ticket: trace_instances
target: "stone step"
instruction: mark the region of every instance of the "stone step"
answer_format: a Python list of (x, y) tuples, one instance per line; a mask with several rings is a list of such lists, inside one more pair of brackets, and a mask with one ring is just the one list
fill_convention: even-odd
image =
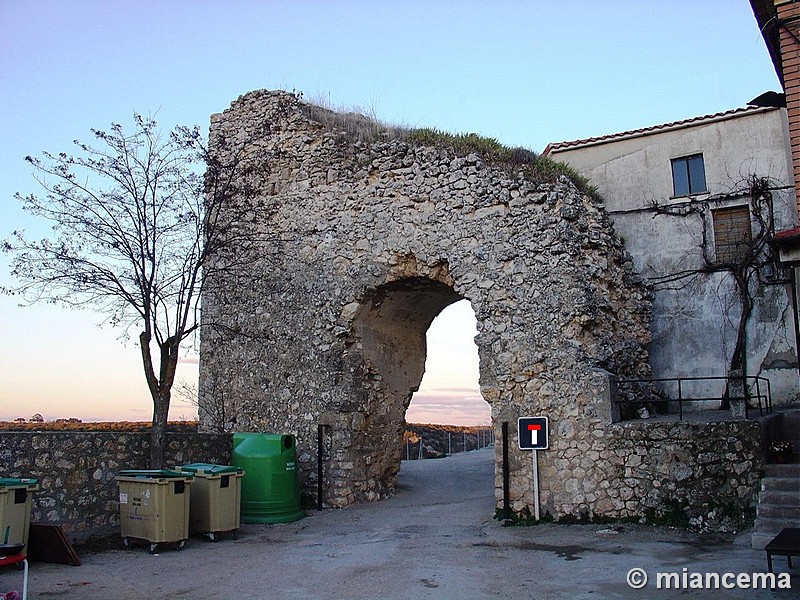
[(762, 491), (759, 495), (758, 502), (759, 506), (767, 506), (772, 505), (790, 507), (800, 507), (800, 494), (792, 489), (787, 490), (776, 490)]
[(789, 411), (783, 412), (783, 420), (782, 424), (784, 432), (788, 432), (792, 430), (797, 431), (800, 427), (800, 410), (791, 410)]
[(783, 519), (790, 520), (800, 520), (800, 505), (789, 506), (787, 505), (772, 504), (759, 502), (756, 510), (758, 518), (762, 517)]
[(756, 521), (751, 539), (751, 547), (754, 549), (763, 549), (768, 542), (784, 528), (789, 527), (796, 528), (800, 528), (800, 518), (792, 519), (765, 517), (759, 516)]
[(774, 439), (791, 441), (794, 450), (789, 464), (767, 464), (764, 469), (765, 475), (762, 479), (756, 512), (757, 516), (751, 540), (751, 548), (756, 549), (763, 549), (783, 528), (790, 527), (800, 528), (800, 440), (797, 435), (800, 431), (800, 410), (786, 411), (781, 415), (780, 430), (774, 432)]
[(773, 539), (776, 534), (770, 533), (757, 533), (753, 532), (751, 539), (751, 548), (758, 550), (763, 550), (768, 543)]
[(755, 550), (763, 550), (768, 543), (775, 537), (780, 530), (774, 532), (753, 532), (751, 539), (751, 548)]
[(758, 517), (754, 527), (754, 532), (761, 533), (767, 533), (772, 532), (776, 534), (782, 529), (786, 527), (800, 528), (800, 518), (796, 519), (770, 518), (771, 517)]
[(779, 477), (800, 479), (800, 463), (794, 464), (769, 464), (765, 465), (765, 477)]
[(761, 482), (761, 488), (762, 492), (773, 491), (782, 491), (793, 492), (797, 494), (798, 502), (800, 502), (800, 479), (777, 477), (764, 477)]

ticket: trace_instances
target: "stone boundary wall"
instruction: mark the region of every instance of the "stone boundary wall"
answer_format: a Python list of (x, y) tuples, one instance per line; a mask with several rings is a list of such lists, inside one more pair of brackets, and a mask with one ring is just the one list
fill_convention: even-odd
[[(89, 537), (113, 533), (119, 527), (118, 486), (114, 477), (122, 469), (146, 469), (149, 455), (149, 432), (5, 432), (0, 435), (0, 473), (4, 477), (39, 479), (40, 489), (33, 495), (31, 523), (60, 525), (71, 540), (79, 541)], [(230, 464), (232, 445), (232, 435), (168, 433), (165, 453), (167, 465), (179, 465), (200, 462)]]
[[(575, 436), (568, 449), (551, 460), (542, 461), (541, 479), (549, 476), (547, 467), (569, 472), (565, 485), (569, 498), (559, 498), (545, 491), (542, 496), (543, 513), (570, 502), (570, 514), (575, 518), (643, 519), (649, 522), (666, 522), (709, 531), (736, 530), (751, 520), (764, 461), (761, 424), (751, 421), (705, 423), (637, 421), (613, 424), (591, 436), (606, 435), (606, 445), (593, 445), (590, 437)], [(32, 477), (39, 480), (40, 488), (33, 497), (32, 523), (61, 525), (73, 541), (112, 533), (119, 527), (118, 488), (114, 478), (118, 470), (147, 468), (149, 433), (89, 432), (6, 432), (0, 435), (0, 474), (7, 477)], [(195, 462), (230, 464), (232, 437), (228, 434), (172, 434), (168, 434), (167, 458), (169, 465)], [(605, 476), (600, 482), (592, 480), (575, 460), (579, 456), (595, 463)], [(530, 478), (517, 489), (510, 490), (512, 495), (522, 500), (530, 491)]]
[[(569, 472), (564, 489), (570, 497), (558, 498), (556, 494), (545, 494), (542, 498), (545, 509), (574, 502), (572, 515), (593, 518), (600, 516), (613, 519), (636, 518), (652, 523), (667, 523), (704, 531), (733, 531), (752, 523), (759, 484), (764, 466), (761, 423), (754, 421), (740, 421), (701, 423), (674, 421), (636, 421), (609, 425), (602, 431), (595, 430), (591, 436), (603, 435), (606, 439), (605, 449), (594, 449), (590, 439), (583, 438), (551, 463), (552, 468)], [(593, 482), (585, 477), (581, 468), (575, 468), (579, 456), (595, 463), (604, 478)], [(539, 477), (549, 477), (544, 471)]]

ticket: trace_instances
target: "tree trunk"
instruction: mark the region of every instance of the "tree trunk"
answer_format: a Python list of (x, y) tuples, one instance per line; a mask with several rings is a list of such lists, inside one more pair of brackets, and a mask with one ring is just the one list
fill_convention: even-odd
[(164, 453), (166, 445), (166, 433), (171, 393), (169, 389), (159, 389), (157, 394), (153, 394), (153, 415), (150, 439), (150, 468), (155, 469), (162, 469), (164, 466)]
[(159, 346), (160, 354), (160, 363), (159, 376), (156, 376), (150, 350), (150, 335), (144, 331), (140, 335), (140, 344), (145, 374), (153, 403), (153, 415), (150, 442), (150, 469), (162, 469), (164, 465), (164, 452), (166, 444), (166, 430), (171, 397), (171, 390), (174, 380), (177, 366), (180, 337), (176, 335), (168, 339)]
[[(737, 336), (729, 369), (727, 374), (728, 380), (726, 388), (726, 396), (723, 400), (721, 408), (726, 409), (731, 409), (733, 416), (742, 418), (746, 417), (746, 400), (738, 400), (747, 397), (747, 328), (753, 308), (753, 300), (750, 294), (746, 270), (733, 272), (741, 307), (741, 314), (737, 330)], [(732, 405), (730, 399), (736, 399)]]
[(734, 272), (734, 276), (739, 296), (741, 308), (741, 315), (737, 330), (737, 336), (731, 361), (730, 370), (731, 374), (735, 373), (747, 376), (747, 328), (753, 307), (753, 301), (749, 291), (748, 280), (745, 273)]

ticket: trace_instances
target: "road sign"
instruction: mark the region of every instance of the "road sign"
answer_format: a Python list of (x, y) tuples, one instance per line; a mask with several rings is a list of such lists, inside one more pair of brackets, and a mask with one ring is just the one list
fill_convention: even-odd
[(548, 448), (548, 417), (520, 417), (518, 420), (518, 430), (519, 448), (523, 450), (542, 450)]

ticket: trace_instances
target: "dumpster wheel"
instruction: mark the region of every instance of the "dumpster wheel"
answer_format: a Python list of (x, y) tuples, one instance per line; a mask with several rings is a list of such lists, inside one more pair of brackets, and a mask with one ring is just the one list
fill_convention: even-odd
[[(157, 554), (160, 543), (150, 543), (149, 548), (149, 554)], [(177, 549), (182, 550), (186, 545), (187, 540), (180, 540), (177, 544)]]

